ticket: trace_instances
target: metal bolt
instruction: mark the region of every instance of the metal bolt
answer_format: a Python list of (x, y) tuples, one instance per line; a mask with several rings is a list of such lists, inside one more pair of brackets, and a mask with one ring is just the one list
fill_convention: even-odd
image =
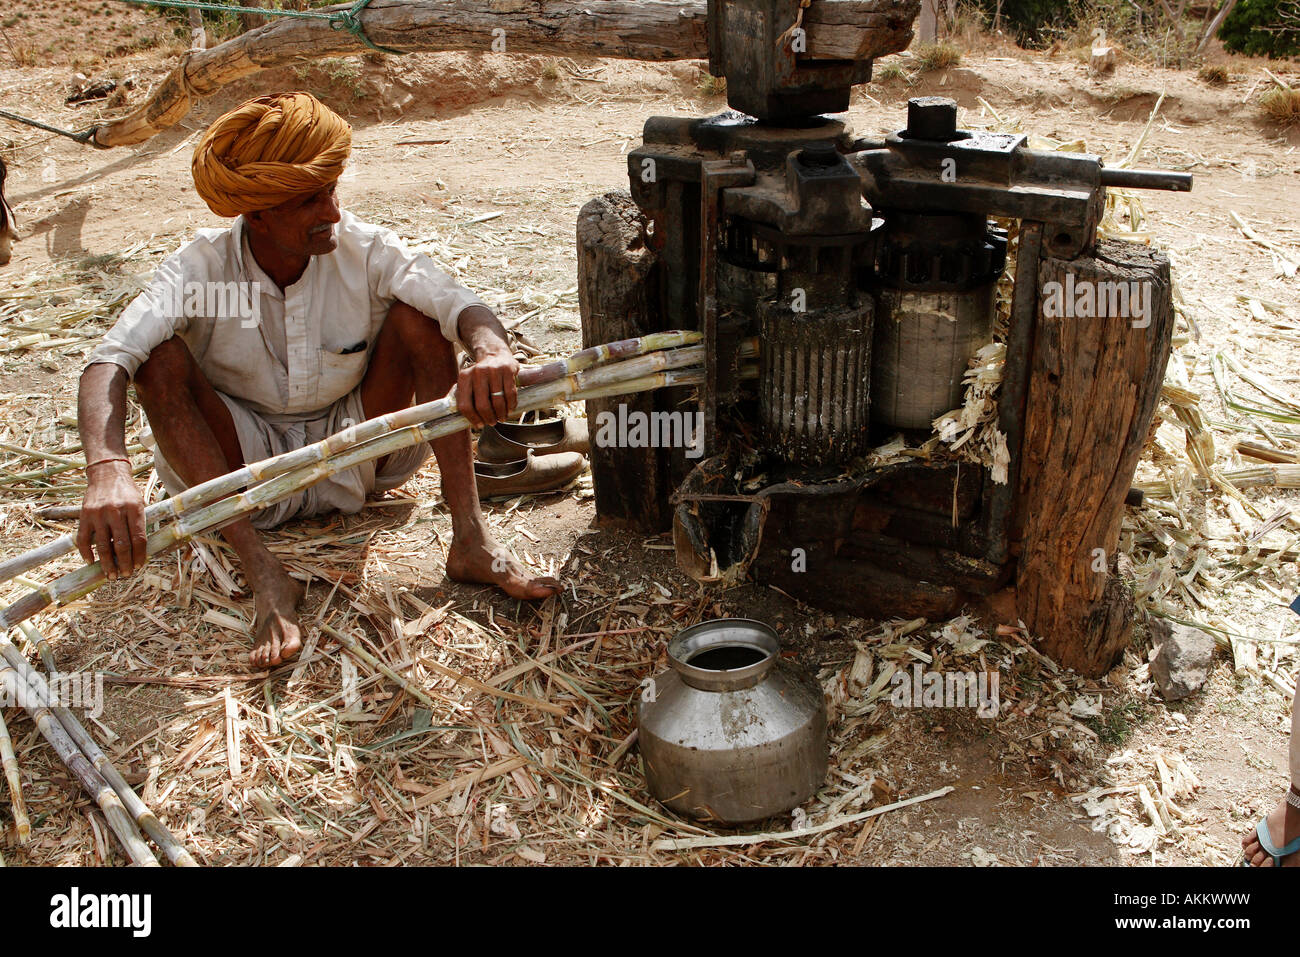
[(956, 138), (957, 104), (952, 98), (930, 96), (910, 99), (908, 105), (908, 121), (907, 134), (910, 138), (948, 142)]
[(834, 143), (828, 141), (812, 143), (803, 148), (799, 154), (799, 161), (805, 166), (817, 168), (832, 168), (840, 163), (840, 155)]

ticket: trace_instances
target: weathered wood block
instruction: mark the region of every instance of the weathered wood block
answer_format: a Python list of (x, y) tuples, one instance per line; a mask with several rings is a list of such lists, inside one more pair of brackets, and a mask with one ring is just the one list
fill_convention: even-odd
[(1046, 258), (1039, 267), (1039, 311), (1031, 360), (1015, 526), (1020, 529), (1016, 608), (1032, 633), (1042, 637), (1042, 650), (1060, 663), (1089, 676), (1100, 676), (1117, 662), (1130, 637), (1134, 601), (1130, 589), (1114, 576), (1122, 510), (1155, 409), (1169, 356), (1174, 323), (1168, 259), (1152, 249), (1132, 243), (1102, 241), (1094, 253), (1068, 261)]
[[(577, 244), (579, 301), (584, 347), (642, 336), (662, 328), (653, 279), (659, 259), (648, 244), (647, 219), (625, 191), (614, 191), (588, 201), (580, 212), (577, 225)], [(672, 489), (662, 449), (609, 447), (594, 440), (590, 453), (598, 517), (601, 521), (658, 533), (672, 520), (667, 499)], [(628, 412), (652, 413), (660, 399), (658, 393), (639, 394), (587, 400), (587, 418), (594, 439), (601, 413), (617, 414), (619, 405), (625, 405)]]

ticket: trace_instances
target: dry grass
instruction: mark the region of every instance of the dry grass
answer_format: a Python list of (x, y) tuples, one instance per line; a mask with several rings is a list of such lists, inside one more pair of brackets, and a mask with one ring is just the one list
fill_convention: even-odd
[(707, 97), (720, 96), (725, 96), (727, 89), (726, 77), (717, 77), (704, 70), (701, 75), (697, 84), (697, 89), (700, 94)]
[(17, 67), (23, 68), (36, 66), (39, 61), (39, 56), (35, 47), (30, 42), (20, 39), (16, 40), (11, 37), (7, 30), (0, 29), (0, 36), (3, 36), (7, 50)]
[(895, 60), (889, 60), (873, 72), (873, 81), (882, 84), (886, 84), (908, 80), (908, 74), (901, 64)]
[(960, 48), (955, 44), (946, 40), (941, 40), (937, 42), (917, 45), (912, 51), (917, 71), (923, 73), (951, 68), (960, 64), (962, 56)]
[(1202, 66), (1197, 73), (1197, 78), (1211, 86), (1224, 86), (1228, 84), (1231, 78), (1230, 70), (1224, 65), (1218, 64)]
[(1300, 125), (1300, 90), (1279, 87), (1275, 86), (1260, 95), (1257, 101), (1257, 109), (1266, 122), (1285, 129)]

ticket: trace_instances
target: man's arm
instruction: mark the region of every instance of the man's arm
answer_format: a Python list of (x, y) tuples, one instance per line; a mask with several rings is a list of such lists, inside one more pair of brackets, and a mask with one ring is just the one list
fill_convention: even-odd
[(474, 361), (474, 365), (460, 372), (457, 388), (458, 408), (476, 429), (507, 419), (517, 403), (515, 378), (520, 369), (507, 344), (506, 331), (492, 311), (484, 306), (470, 305), (462, 310), (457, 320), (459, 338)]
[(87, 490), (82, 504), (77, 539), (78, 550), (88, 564), (95, 560), (95, 550), (108, 579), (133, 575), (147, 561), (143, 498), (133, 479), (125, 442), (128, 376), (125, 369), (113, 363), (94, 363), (85, 370), (80, 379), (78, 405), (78, 424), (87, 463)]

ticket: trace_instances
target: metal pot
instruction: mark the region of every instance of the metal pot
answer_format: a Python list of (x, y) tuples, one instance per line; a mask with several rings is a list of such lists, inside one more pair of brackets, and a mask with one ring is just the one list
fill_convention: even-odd
[(639, 711), (639, 743), (650, 792), (665, 806), (692, 817), (729, 824), (750, 822), (791, 810), (811, 797), (823, 782), (828, 765), (826, 712), (821, 688), (813, 678), (779, 658), (779, 641), (774, 631), (760, 622), (742, 619), (705, 621), (683, 631), (668, 644), (671, 669), (655, 677), (642, 693)]

